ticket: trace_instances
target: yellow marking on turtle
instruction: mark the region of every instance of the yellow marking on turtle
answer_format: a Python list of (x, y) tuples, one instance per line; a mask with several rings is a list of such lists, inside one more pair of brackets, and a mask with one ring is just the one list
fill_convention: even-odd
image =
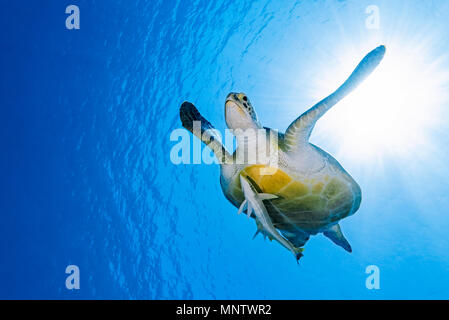
[[(291, 177), (281, 170), (279, 169), (263, 165), (253, 165), (245, 168), (242, 172), (247, 175), (261, 188), (264, 193), (278, 194), (280, 190), (290, 183), (292, 181)], [(266, 172), (262, 169), (268, 169), (275, 173), (272, 175), (264, 175), (261, 173)]]
[(319, 182), (314, 185), (313, 185), (312, 189), (312, 193), (317, 194), (321, 193), (322, 189), (323, 191), (324, 184), (321, 182)]
[(284, 188), (279, 194), (281, 196), (288, 199), (289, 198), (297, 198), (309, 194), (309, 187), (305, 184), (302, 183), (298, 181), (292, 181), (289, 185)]
[[(276, 194), (285, 199), (295, 199), (303, 197), (307, 195), (317, 195), (324, 191), (326, 197), (331, 197), (341, 190), (342, 184), (337, 179), (332, 179), (330, 183), (326, 185), (321, 181), (316, 179), (307, 179), (302, 182), (293, 179), (287, 174), (279, 168), (275, 168), (264, 165), (252, 165), (245, 168), (241, 173), (245, 176), (249, 176), (263, 192), (267, 193)], [(263, 172), (268, 169), (276, 173), (272, 175), (264, 175)], [(328, 175), (325, 179), (329, 179)], [(317, 199), (313, 197), (312, 199)]]
[(241, 174), (250, 178), (257, 186), (261, 192), (273, 194), (280, 196), (279, 199), (273, 200), (273, 204), (284, 212), (325, 212), (327, 207), (332, 207), (336, 208), (342, 205), (343, 199), (339, 199), (338, 195), (347, 191), (347, 186), (340, 180), (326, 175), (323, 180), (319, 179), (306, 179), (302, 182), (292, 179), (287, 173), (276, 167), (273, 175), (263, 175), (263, 169), (274, 169), (265, 165), (251, 165), (242, 170)]

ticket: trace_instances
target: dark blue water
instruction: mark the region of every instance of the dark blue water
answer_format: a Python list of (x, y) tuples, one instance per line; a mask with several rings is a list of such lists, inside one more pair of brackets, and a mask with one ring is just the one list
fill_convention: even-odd
[[(448, 128), (444, 112), (437, 115), (442, 121), (431, 130), (432, 148), (424, 148), (417, 142), (410, 156), (382, 158), (382, 167), (344, 152), (339, 159), (360, 185), (364, 196), (360, 210), (341, 224), (354, 252), (350, 255), (321, 235), (311, 238), (298, 267), (290, 253), (277, 244), (251, 238), (255, 230), (254, 223), (236, 214), (237, 209), (225, 199), (219, 186), (219, 167), (208, 165), (174, 165), (170, 160), (170, 133), (181, 126), (178, 107), (185, 100), (192, 101), (219, 130), (224, 130), (224, 99), (229, 91), (245, 91), (251, 98), (263, 124), (283, 131), (293, 119), (328, 93), (315, 84), (332, 76), (326, 66), (350, 65), (339, 72), (350, 72), (354, 63), (379, 44), (392, 42), (399, 33), (407, 43), (411, 35), (428, 42), (443, 77), (438, 84), (449, 90), (447, 73), (448, 31), (446, 1), (375, 1), (382, 10), (380, 32), (365, 28), (366, 8), (373, 1), (91, 1), (75, 0), (70, 3), (57, 1), (2, 1), (0, 25), (1, 43), (1, 109), (0, 298), (124, 299), (263, 298), (313, 299), (449, 298), (448, 180), (447, 157)], [(82, 27), (78, 30), (65, 29), (65, 7), (71, 3), (80, 6)], [(65, 267), (74, 264), (80, 267), (81, 290), (65, 289)], [(365, 268), (371, 264), (380, 267), (380, 290), (367, 290)], [(328, 152), (339, 155), (339, 142), (327, 139), (324, 133), (314, 138)], [(344, 78), (337, 77), (323, 86), (329, 89)], [(412, 162), (421, 154), (427, 155), (422, 162)], [(430, 106), (424, 105), (418, 108), (424, 115)], [(446, 99), (440, 109), (449, 108)]]

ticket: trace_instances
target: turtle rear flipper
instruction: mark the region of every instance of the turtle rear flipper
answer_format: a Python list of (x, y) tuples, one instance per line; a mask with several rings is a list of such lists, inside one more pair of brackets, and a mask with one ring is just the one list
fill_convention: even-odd
[(207, 119), (204, 118), (197, 109), (192, 103), (186, 101), (181, 105), (180, 110), (180, 117), (183, 127), (191, 132), (208, 146), (214, 153), (220, 163), (224, 163), (230, 161), (232, 161), (232, 157), (222, 144), (221, 142), (221, 138), (218, 132)]
[(348, 252), (352, 252), (352, 249), (349, 243), (344, 236), (339, 225), (340, 224), (336, 224), (322, 233), (337, 245), (341, 247)]

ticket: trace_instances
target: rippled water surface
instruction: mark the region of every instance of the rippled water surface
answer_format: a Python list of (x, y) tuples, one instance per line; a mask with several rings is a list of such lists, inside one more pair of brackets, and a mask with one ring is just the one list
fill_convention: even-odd
[[(256, 225), (236, 213), (237, 209), (226, 200), (219, 185), (219, 167), (210, 165), (175, 165), (170, 161), (171, 131), (181, 127), (178, 108), (185, 99), (195, 103), (205, 117), (220, 130), (225, 130), (224, 100), (229, 91), (247, 92), (263, 124), (283, 131), (302, 112), (335, 89), (365, 53), (382, 43), (394, 48), (396, 40), (424, 44), (438, 69), (448, 70), (448, 30), (446, 1), (374, 1), (380, 7), (381, 29), (367, 29), (365, 9), (372, 1), (74, 1), (81, 10), (81, 30), (65, 30), (65, 4), (54, 1), (1, 3), (1, 89), (3, 97), (1, 134), (3, 147), (2, 168), (0, 297), (5, 298), (228, 299), (311, 299), (449, 298), (449, 239), (447, 147), (448, 143), (447, 100), (441, 100), (438, 125), (429, 130), (430, 145), (412, 144), (412, 152), (402, 156), (379, 154), (361, 158), (356, 147), (344, 152), (344, 139), (332, 139), (332, 131), (325, 121), (311, 140), (338, 158), (363, 189), (363, 200), (359, 212), (340, 223), (354, 251), (350, 255), (321, 235), (311, 238), (298, 267), (288, 250), (261, 237), (251, 240)], [(65, 287), (65, 268), (72, 263), (81, 268), (81, 290), (69, 292)], [(377, 265), (381, 272), (381, 290), (367, 290), (365, 268), (370, 265)], [(449, 79), (444, 71), (439, 85), (448, 90)], [(418, 106), (423, 115), (430, 106)]]

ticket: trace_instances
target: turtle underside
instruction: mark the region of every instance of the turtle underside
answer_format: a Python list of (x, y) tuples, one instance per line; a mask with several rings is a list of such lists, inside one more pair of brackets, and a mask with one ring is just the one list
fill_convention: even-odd
[(295, 245), (300, 246), (308, 239), (308, 235), (315, 234), (324, 230), (328, 227), (356, 211), (360, 204), (360, 190), (357, 185), (346, 173), (325, 169), (311, 177), (301, 177), (296, 174), (289, 173), (277, 167), (274, 174), (264, 175), (266, 171), (260, 169), (269, 168), (264, 165), (249, 165), (240, 170), (231, 180), (226, 190), (224, 189), (225, 194), (232, 203), (238, 207), (245, 200), (238, 178), (240, 174), (248, 178), (260, 192), (277, 195), (277, 199), (264, 202), (274, 226), (280, 230), (289, 238), (294, 238), (300, 236)]

